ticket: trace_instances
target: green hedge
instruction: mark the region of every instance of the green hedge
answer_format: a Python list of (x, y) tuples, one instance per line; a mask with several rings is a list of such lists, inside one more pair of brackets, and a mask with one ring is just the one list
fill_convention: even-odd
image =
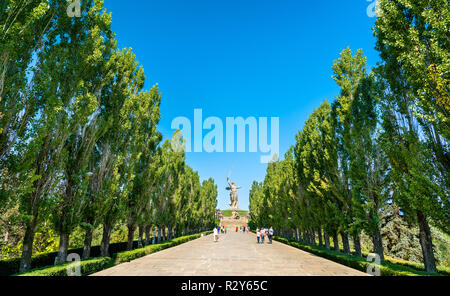
[[(184, 243), (201, 237), (201, 234), (196, 234), (177, 238), (160, 244), (147, 246), (146, 247), (134, 250), (121, 252), (114, 255), (114, 263), (115, 265), (131, 261), (138, 258), (160, 251), (174, 246), (179, 245)], [(209, 231), (202, 233), (205, 235), (211, 234), (213, 231)]]
[[(58, 252), (50, 252), (36, 255), (32, 257), (31, 266), (32, 269), (36, 269), (53, 265), (58, 254)], [(0, 260), (0, 276), (7, 276), (19, 273), (21, 258), (12, 258), (10, 259)], [(109, 249), (109, 255), (127, 250), (128, 242), (122, 242), (110, 244)], [(100, 246), (91, 246), (91, 258), (101, 257)], [(81, 256), (83, 252), (83, 248), (69, 249), (67, 253), (76, 253)], [(137, 248), (138, 244), (137, 240), (133, 242), (133, 248)]]
[[(344, 265), (361, 271), (366, 273), (368, 265), (372, 264), (365, 259), (365, 258), (352, 255), (349, 255), (331, 250), (321, 247), (308, 245), (289, 239), (278, 237), (274, 237), (275, 240), (294, 247), (316, 255)], [(424, 271), (417, 270), (409, 266), (403, 265), (398, 265), (388, 261), (381, 262), (380, 268), (381, 276), (438, 276), (442, 274), (431, 274)]]
[[(145, 256), (198, 238), (202, 235), (201, 233), (192, 235), (181, 237), (157, 244), (134, 250), (115, 253), (112, 258), (106, 257), (102, 257), (84, 260), (80, 262), (81, 266), (81, 275), (83, 276), (98, 272), (107, 268)], [(70, 263), (54, 266), (48, 266), (35, 269), (28, 272), (15, 275), (22, 276), (67, 276), (67, 269)], [(10, 259), (12, 265), (11, 268), (15, 268), (15, 261)], [(207, 231), (202, 233), (206, 235), (213, 233), (212, 231)]]
[[(112, 266), (112, 262), (111, 258), (107, 257), (102, 257), (100, 258), (88, 259), (80, 262), (80, 268), (82, 276), (86, 276), (105, 269)], [(69, 266), (74, 263), (67, 263), (65, 264), (43, 268), (33, 270), (29, 272), (20, 274), (17, 276), (53, 276), (64, 277), (69, 275), (67, 273)]]

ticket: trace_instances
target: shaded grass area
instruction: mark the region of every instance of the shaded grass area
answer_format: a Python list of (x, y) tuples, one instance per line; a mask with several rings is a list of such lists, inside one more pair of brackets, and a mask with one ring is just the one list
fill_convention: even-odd
[[(212, 231), (208, 231), (201, 233), (177, 238), (157, 244), (133, 250), (116, 253), (111, 258), (107, 257), (94, 258), (81, 261), (80, 266), (81, 275), (84, 276), (89, 275), (120, 264), (166, 249), (176, 246), (195, 239), (200, 238), (202, 234), (207, 235), (212, 233)], [(16, 276), (62, 276), (60, 277), (68, 276), (68, 269), (73, 267), (75, 263), (67, 263), (61, 265), (38, 268), (22, 274), (16, 274)]]
[[(367, 272), (367, 269), (371, 263), (366, 260), (366, 258), (350, 255), (320, 247), (306, 244), (290, 239), (275, 236), (274, 239), (275, 240), (313, 254), (330, 260), (355, 269), (359, 270), (363, 272)], [(450, 269), (442, 267), (438, 269), (440, 273), (433, 273), (433, 274), (425, 272), (423, 265), (401, 260), (398, 260), (387, 257), (386, 260), (381, 263), (380, 268), (381, 276), (435, 276), (450, 275)]]
[[(232, 216), (232, 212), (234, 211), (231, 210), (222, 210), (221, 212), (223, 213), (224, 217), (230, 217)], [(237, 211), (240, 216), (243, 217), (246, 215), (247, 215), (248, 211), (240, 210)]]

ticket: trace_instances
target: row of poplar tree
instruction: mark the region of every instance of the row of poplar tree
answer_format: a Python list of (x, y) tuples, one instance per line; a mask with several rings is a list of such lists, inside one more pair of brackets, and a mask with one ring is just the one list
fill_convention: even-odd
[(13, 222), (24, 226), (22, 257), (20, 267), (21, 272), (30, 269), (35, 234), (40, 223), (50, 222), (59, 235), (58, 263), (65, 262), (71, 233), (80, 225), (85, 229), (84, 258), (89, 258), (93, 231), (100, 224), (103, 228), (101, 250), (102, 256), (107, 256), (112, 229), (118, 224), (128, 225), (128, 249), (132, 248), (135, 231), (137, 227), (149, 237), (151, 230), (157, 228), (159, 239), (167, 231), (169, 237), (202, 230), (213, 226), (216, 206), (217, 188), (212, 179), (200, 182), (198, 174), (185, 164), (185, 154), (172, 148), (173, 141), (184, 141), (178, 136), (161, 144), (162, 137), (157, 128), (160, 117), (161, 96), (157, 85), (144, 92), (145, 72), (130, 49), (118, 49), (116, 40), (111, 28), (111, 14), (105, 11), (102, 0), (81, 0), (81, 17), (69, 17), (67, 10), (69, 2), (64, 0), (8, 0), (0, 2), (0, 215), (9, 208), (18, 207), (18, 215)]
[(296, 138), (296, 144), (290, 148), (283, 160), (270, 163), (263, 183), (254, 182), (250, 194), (250, 210), (253, 222), (259, 225), (271, 225), (308, 243), (316, 244), (317, 237), (320, 245), (330, 248), (330, 236), (333, 240), (335, 250), (339, 251), (338, 235), (342, 236), (343, 252), (350, 254), (349, 237), (353, 240), (355, 253), (361, 257), (361, 237), (362, 230), (371, 237), (375, 252), (384, 260), (384, 252), (380, 227), (381, 213), (389, 204), (395, 203), (400, 209), (405, 219), (419, 226), (419, 237), (425, 267), (428, 272), (436, 272), (436, 268), (430, 224), (450, 234), (450, 215), (449, 178), (450, 160), (449, 147), (450, 133), (449, 122), (450, 100), (449, 92), (450, 50), (450, 15), (448, 1), (378, 0), (378, 16), (373, 32), (377, 39), (376, 48), (380, 53), (382, 62), (369, 72), (366, 68), (366, 59), (360, 49), (355, 53), (346, 48), (333, 65), (333, 78), (340, 88), (340, 93), (332, 103), (325, 101), (310, 116)]

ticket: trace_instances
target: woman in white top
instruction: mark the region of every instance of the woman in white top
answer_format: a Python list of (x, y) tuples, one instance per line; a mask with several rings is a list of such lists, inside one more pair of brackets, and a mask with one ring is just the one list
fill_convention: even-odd
[(214, 241), (217, 242), (218, 240), (218, 231), (216, 226), (214, 229)]
[(257, 240), (258, 245), (260, 242), (260, 231), (258, 227), (256, 230)]

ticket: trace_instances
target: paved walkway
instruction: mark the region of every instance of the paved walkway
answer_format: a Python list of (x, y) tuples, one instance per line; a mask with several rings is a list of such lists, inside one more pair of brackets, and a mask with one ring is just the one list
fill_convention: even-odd
[(94, 274), (96, 276), (363, 276), (367, 274), (361, 272), (275, 241), (271, 244), (258, 245), (254, 234), (232, 232), (225, 235), (221, 233), (219, 242), (213, 242), (212, 234), (196, 240), (137, 259), (131, 262), (122, 264)]

